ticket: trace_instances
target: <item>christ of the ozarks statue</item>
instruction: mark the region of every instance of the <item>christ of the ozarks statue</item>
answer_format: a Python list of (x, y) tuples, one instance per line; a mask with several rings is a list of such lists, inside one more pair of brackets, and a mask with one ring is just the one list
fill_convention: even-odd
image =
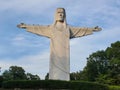
[(80, 37), (92, 34), (95, 31), (99, 31), (102, 29), (97, 26), (92, 28), (75, 27), (69, 26), (66, 22), (66, 13), (64, 8), (57, 8), (56, 12), (55, 13), (55, 20), (53, 24), (51, 25), (46, 26), (36, 25), (29, 25), (22, 23), (18, 25), (16, 25), (20, 28), (27, 29), (27, 31), (41, 36), (46, 36), (44, 37), (50, 38), (50, 56), (49, 73), (49, 79), (58, 80), (65, 80), (69, 81), (70, 79), (70, 46), (69, 41), (70, 41), (69, 39)]

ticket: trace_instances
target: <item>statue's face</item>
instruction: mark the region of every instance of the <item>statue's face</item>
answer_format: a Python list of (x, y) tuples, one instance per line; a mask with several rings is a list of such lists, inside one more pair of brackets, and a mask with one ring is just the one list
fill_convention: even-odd
[(64, 21), (65, 13), (63, 9), (59, 8), (58, 10), (57, 8), (56, 17), (56, 21), (64, 22), (62, 21)]

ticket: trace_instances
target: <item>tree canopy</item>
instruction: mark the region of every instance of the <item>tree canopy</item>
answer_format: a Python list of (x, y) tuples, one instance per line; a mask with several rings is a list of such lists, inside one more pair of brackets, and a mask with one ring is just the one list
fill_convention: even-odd
[(110, 47), (106, 48), (106, 50), (100, 50), (89, 55), (89, 57), (87, 59), (87, 63), (83, 70), (84, 71), (74, 72), (76, 73), (71, 73), (71, 80), (79, 80), (92, 81), (102, 83), (109, 84), (120, 85), (120, 41), (116, 41), (118, 42), (112, 43)]
[(28, 73), (26, 74), (24, 69), (22, 67), (16, 66), (12, 66), (8, 68), (10, 69), (9, 70), (5, 70), (2, 75), (3, 79), (6, 80), (40, 80), (40, 77), (38, 75), (34, 75), (30, 73)]

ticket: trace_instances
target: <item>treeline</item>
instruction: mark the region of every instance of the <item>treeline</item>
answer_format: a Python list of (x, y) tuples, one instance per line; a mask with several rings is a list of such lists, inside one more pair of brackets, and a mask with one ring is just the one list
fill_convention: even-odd
[(89, 56), (87, 59), (87, 64), (84, 68), (83, 71), (79, 71), (74, 73), (71, 73), (70, 76), (71, 80), (75, 80), (88, 81), (97, 82), (105, 84), (114, 85), (120, 85), (120, 41), (117, 41), (117, 42), (110, 44), (112, 45), (105, 50), (98, 51), (94, 53), (93, 53), (90, 55)]
[[(118, 42), (112, 43), (110, 47), (106, 48), (106, 50), (103, 50), (95, 52), (90, 55), (89, 56), (87, 59), (87, 63), (83, 70), (84, 71), (80, 71), (76, 72), (70, 74), (70, 78), (71, 80), (84, 81), (96, 82), (104, 84), (115, 85), (120, 85), (120, 41), (116, 41)], [(25, 70), (21, 67), (16, 66), (12, 66), (8, 69), (10, 70), (5, 70), (0, 77), (0, 82), (4, 81), (13, 80), (40, 80), (40, 77), (38, 75), (34, 75), (30, 73), (25, 73)], [(45, 79), (48, 79), (48, 75), (49, 77), (48, 73), (45, 77)]]
[(0, 81), (4, 81), (17, 80), (40, 80), (40, 77), (38, 75), (34, 75), (30, 73), (25, 73), (25, 71), (22, 67), (16, 66), (11, 66), (10, 68), (9, 66), (9, 70), (5, 70), (0, 77)]

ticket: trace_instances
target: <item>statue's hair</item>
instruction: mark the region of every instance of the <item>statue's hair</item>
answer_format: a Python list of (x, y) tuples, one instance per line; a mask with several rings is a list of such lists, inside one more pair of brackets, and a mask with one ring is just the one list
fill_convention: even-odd
[(57, 8), (58, 9), (63, 9), (65, 12), (65, 9), (61, 7)]

